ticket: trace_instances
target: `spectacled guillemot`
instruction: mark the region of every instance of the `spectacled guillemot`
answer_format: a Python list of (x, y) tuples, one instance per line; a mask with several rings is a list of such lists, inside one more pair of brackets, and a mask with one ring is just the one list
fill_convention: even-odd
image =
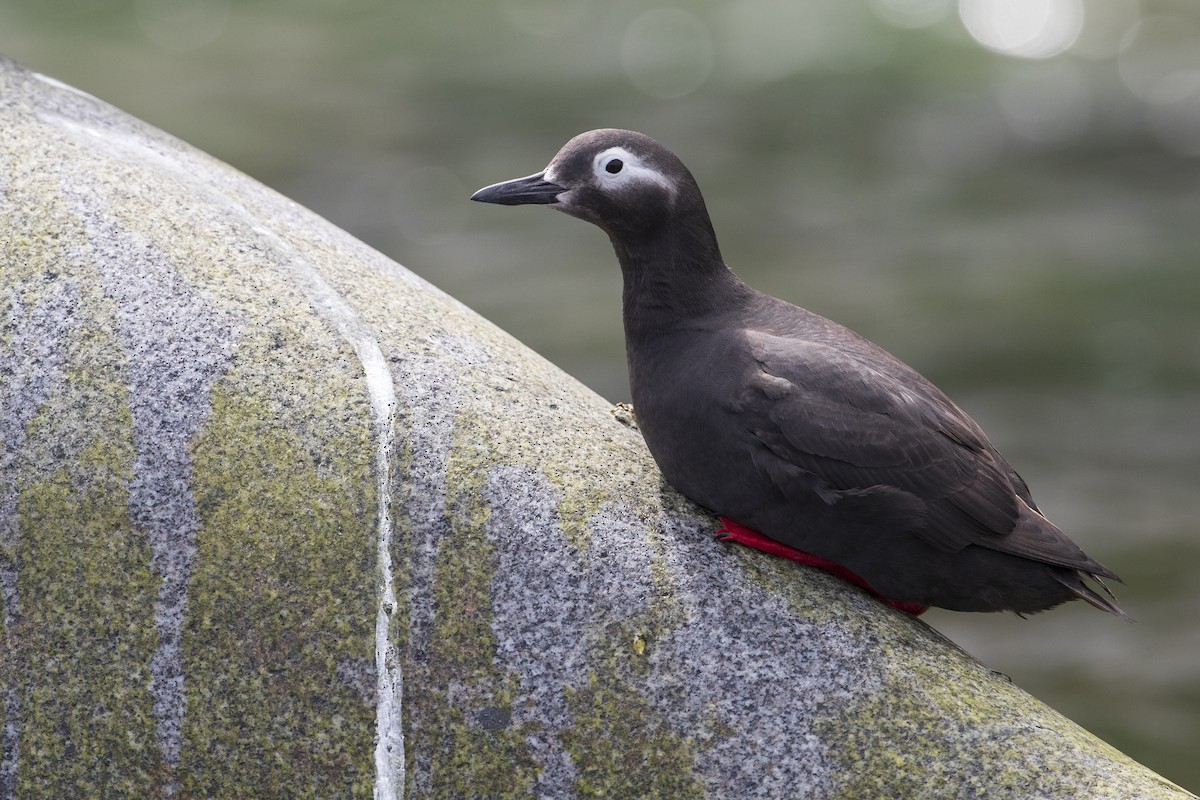
[(1128, 619), (1101, 579), (1119, 579), (1113, 571), (1089, 557), (1038, 510), (1028, 487), (972, 419), (921, 374), (844, 326), (747, 286), (724, 263), (701, 192), (691, 173), (672, 152), (638, 132), (601, 128), (572, 138), (540, 173), (482, 188), (470, 199), (507, 205), (542, 204), (595, 224), (609, 235), (623, 273), (623, 314), (631, 391), (639, 428), (667, 481), (684, 495), (721, 516), (721, 537), (832, 571), (912, 614), (933, 606), (963, 611), (1037, 612), (1076, 598)]

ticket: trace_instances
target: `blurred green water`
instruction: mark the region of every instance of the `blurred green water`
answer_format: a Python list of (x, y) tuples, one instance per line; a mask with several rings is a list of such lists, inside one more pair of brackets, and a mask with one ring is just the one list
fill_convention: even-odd
[[(626, 399), (617, 269), (602, 233), (544, 210), (480, 207), (465, 200), (477, 186), (539, 170), (568, 136), (596, 126), (634, 127), (651, 134), (683, 156), (704, 188), (727, 259), (750, 283), (847, 323), (928, 374), (971, 412), (1029, 481), (1042, 507), (1093, 554), (1127, 578), (1118, 593), (1139, 624), (1126, 626), (1079, 604), (1031, 620), (931, 611), (928, 620), (987, 663), (1142, 762), (1195, 791), (1200, 782), (1200, 601), (1193, 589), (1200, 555), (1200, 105), (1200, 8), (1188, 1), (1046, 0), (1048, 35), (1074, 41), (1062, 55), (1033, 60), (993, 51), (971, 37), (962, 20), (986, 18), (987, 0), (928, 0), (745, 0), (664, 6), (630, 0), (510, 0), (432, 4), (378, 0), (5, 0), (0, 6), (0, 52), (120, 106), (233, 164), (328, 217), (472, 306), (614, 401)], [(1017, 23), (995, 19), (989, 44)]]

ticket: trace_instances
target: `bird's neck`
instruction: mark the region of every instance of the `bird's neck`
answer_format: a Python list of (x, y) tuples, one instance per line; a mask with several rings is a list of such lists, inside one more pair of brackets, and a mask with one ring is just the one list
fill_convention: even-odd
[(711, 224), (706, 215), (677, 219), (653, 232), (642, 235), (610, 235), (623, 273), (623, 313), (626, 338), (630, 343), (695, 325), (714, 314), (746, 300), (751, 290), (724, 264)]

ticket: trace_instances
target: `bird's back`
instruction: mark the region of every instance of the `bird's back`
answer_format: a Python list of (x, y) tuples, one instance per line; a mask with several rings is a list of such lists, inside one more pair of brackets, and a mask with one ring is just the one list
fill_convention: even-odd
[(789, 545), (847, 566), (887, 596), (964, 610), (1038, 610), (1081, 595), (1075, 570), (1113, 578), (1112, 572), (1088, 557), (1039, 512), (1024, 482), (967, 414), (915, 370), (850, 329), (787, 302), (755, 292), (741, 308), (703, 316), (630, 346), (631, 382), (640, 426), (668, 481), (698, 502)]

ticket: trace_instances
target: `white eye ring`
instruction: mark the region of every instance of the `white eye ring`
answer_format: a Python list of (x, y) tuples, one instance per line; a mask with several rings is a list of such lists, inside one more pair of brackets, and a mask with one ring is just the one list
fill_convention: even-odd
[(637, 168), (642, 166), (640, 161), (635, 155), (620, 147), (611, 147), (597, 154), (593, 160), (593, 171), (603, 184), (613, 185), (619, 182), (623, 184)]
[(597, 154), (593, 161), (593, 172), (600, 186), (613, 188), (640, 183), (649, 183), (665, 189), (673, 199), (677, 189), (668, 177), (652, 167), (648, 166), (636, 155), (622, 147), (611, 147)]

